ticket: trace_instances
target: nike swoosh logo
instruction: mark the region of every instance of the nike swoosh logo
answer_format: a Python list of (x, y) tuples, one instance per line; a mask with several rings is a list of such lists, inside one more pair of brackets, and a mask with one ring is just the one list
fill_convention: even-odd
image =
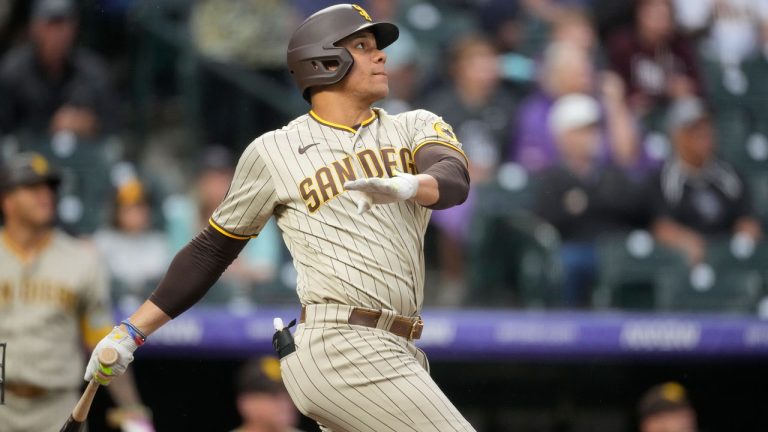
[(299, 154), (303, 154), (310, 148), (314, 146), (319, 145), (319, 143), (313, 143), (305, 146), (301, 146), (298, 148), (298, 152)]

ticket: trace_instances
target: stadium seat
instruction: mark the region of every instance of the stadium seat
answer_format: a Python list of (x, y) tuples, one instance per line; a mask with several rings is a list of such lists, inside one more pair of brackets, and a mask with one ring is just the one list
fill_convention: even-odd
[(554, 228), (527, 212), (519, 210), (509, 214), (493, 214), (477, 215), (473, 218), (470, 237), (469, 252), (468, 278), (471, 289), (470, 302), (479, 305), (538, 307), (555, 304), (555, 291), (559, 285), (560, 267), (557, 253), (559, 242), (558, 236)]
[(768, 227), (768, 165), (764, 170), (751, 173), (747, 179), (749, 183), (751, 195), (753, 198), (753, 209), (756, 215), (762, 222), (764, 227)]
[(728, 313), (749, 313), (754, 311), (761, 294), (763, 281), (762, 275), (757, 271), (742, 271), (723, 268), (716, 270), (706, 265), (689, 270), (663, 270), (657, 275), (655, 292), (656, 306), (657, 310), (670, 311), (719, 312)]
[(735, 271), (759, 271), (766, 270), (766, 263), (768, 263), (768, 244), (761, 242), (755, 245), (754, 248), (748, 248), (740, 247), (730, 239), (708, 240), (705, 262), (717, 269), (725, 269)]
[(593, 297), (593, 305), (598, 308), (652, 309), (654, 305), (654, 286), (656, 274), (663, 269), (685, 269), (686, 265), (682, 256), (674, 251), (657, 244), (647, 231), (635, 231), (628, 234), (607, 236), (597, 241), (599, 263), (598, 280)]
[(758, 55), (744, 63), (743, 69), (750, 84), (749, 90), (743, 97), (744, 103), (748, 108), (753, 120), (756, 124), (768, 124), (768, 109), (766, 109), (766, 100), (768, 100), (768, 82), (765, 78), (768, 74), (768, 60), (762, 55)]
[(744, 110), (736, 108), (729, 108), (725, 109), (713, 109), (715, 137), (718, 153), (728, 161), (738, 166), (748, 161), (746, 154), (746, 144), (750, 134), (751, 126)]
[(474, 188), (475, 199), (473, 204), (475, 213), (479, 215), (503, 215), (512, 214), (522, 210), (529, 210), (533, 204), (533, 194), (528, 175), (523, 168), (515, 164), (505, 164), (499, 170), (499, 181), (479, 185)]

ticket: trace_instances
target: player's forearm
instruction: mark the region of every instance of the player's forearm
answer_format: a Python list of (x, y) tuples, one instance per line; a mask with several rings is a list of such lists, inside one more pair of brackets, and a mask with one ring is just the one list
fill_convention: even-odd
[(150, 297), (151, 306), (145, 304), (148, 312), (148, 325), (162, 325), (164, 318), (152, 310), (153, 305), (170, 318), (174, 318), (188, 309), (201, 299), (226, 269), (235, 259), (248, 241), (229, 238), (211, 227), (207, 227), (176, 255), (163, 279)]
[(129, 318), (130, 322), (140, 330), (147, 337), (172, 319), (172, 318), (150, 300), (146, 300)]
[(419, 174), (415, 176), (419, 182), (417, 192), (414, 199), (418, 204), (426, 207), (431, 206), (438, 202), (440, 196), (438, 184), (437, 180), (429, 174)]

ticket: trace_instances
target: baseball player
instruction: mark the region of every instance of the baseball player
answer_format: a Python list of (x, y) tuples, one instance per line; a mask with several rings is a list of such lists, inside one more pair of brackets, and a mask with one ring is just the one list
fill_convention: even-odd
[[(432, 209), (444, 209), (463, 202), (469, 189), (468, 162), (450, 126), (435, 115), (422, 109), (393, 116), (370, 105), (388, 95), (385, 48), (398, 38), (398, 28), (394, 24), (373, 21), (367, 12), (357, 5), (343, 4), (324, 9), (307, 18), (291, 36), (287, 57), (289, 69), (311, 110), (286, 126), (255, 139), (242, 155), (228, 194), (210, 219), (210, 224), (176, 256), (162, 282), (146, 302), (96, 347), (114, 346), (122, 355), (114, 374), (119, 374), (133, 358), (133, 353), (152, 332), (197, 302), (250, 238), (256, 237), (270, 216), (275, 217), (298, 273), (297, 292), (302, 305), (299, 325), (295, 333), (295, 351), (280, 359), (283, 379), (295, 405), (327, 431), (474, 431), (429, 376), (427, 358), (414, 344), (424, 325), (419, 316), (423, 300), (424, 274), (423, 238)], [(96, 358), (92, 357), (85, 379), (97, 371)]]
[[(0, 233), (0, 341), (7, 342), (6, 357), (6, 406), (0, 406), (0, 432), (39, 432), (58, 431), (79, 399), (84, 361), (83, 343), (91, 349), (110, 331), (112, 325), (107, 278), (103, 267), (93, 252), (80, 242), (53, 228), (55, 203), (54, 190), (60, 179), (41, 155), (30, 153), (19, 155), (9, 160), (0, 172), (0, 208), (5, 223)], [(125, 421), (148, 431), (152, 429), (143, 410), (130, 377), (125, 376), (111, 392), (118, 404), (128, 409)]]

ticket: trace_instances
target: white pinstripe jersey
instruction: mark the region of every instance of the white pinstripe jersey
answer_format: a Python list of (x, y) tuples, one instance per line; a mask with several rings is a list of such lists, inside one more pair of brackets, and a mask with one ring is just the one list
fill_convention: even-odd
[(372, 116), (355, 129), (325, 121), (312, 112), (297, 118), (281, 129), (263, 135), (250, 144), (241, 157), (229, 193), (211, 218), (211, 225), (225, 235), (242, 239), (255, 237), (270, 217), (275, 216), (298, 273), (297, 291), (302, 304), (335, 303), (377, 309), (388, 309), (408, 317), (420, 313), (423, 298), (424, 270), (423, 240), (431, 210), (410, 201), (375, 206), (370, 212), (358, 216), (353, 198), (357, 192), (343, 190), (344, 181), (361, 177), (392, 176), (395, 170), (416, 174), (414, 155), (426, 146), (435, 144), (451, 147), (463, 155), (460, 144), (449, 126), (433, 113), (421, 109), (392, 116), (375, 107)]

